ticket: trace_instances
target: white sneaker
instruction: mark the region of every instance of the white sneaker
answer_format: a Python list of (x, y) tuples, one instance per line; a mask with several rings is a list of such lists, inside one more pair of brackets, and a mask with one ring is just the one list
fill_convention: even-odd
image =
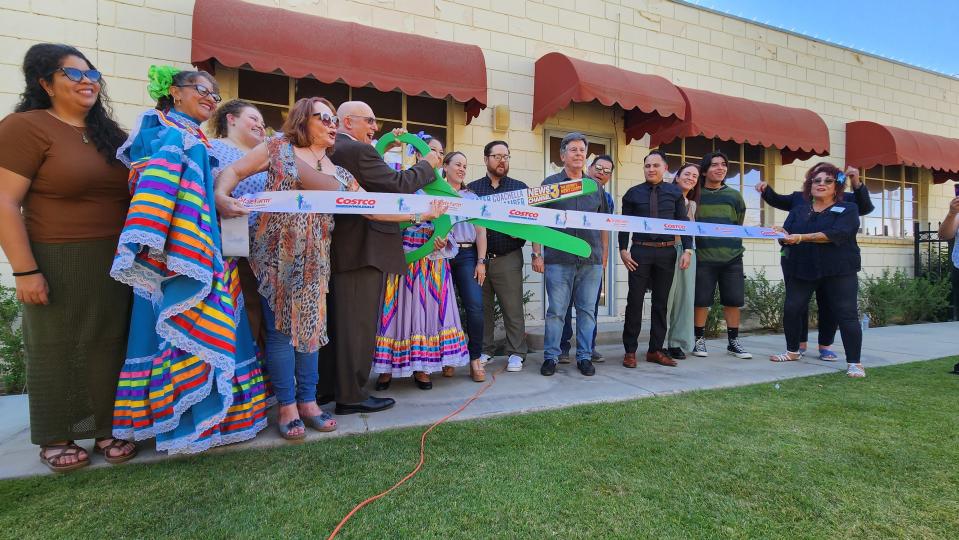
[(479, 356), (478, 360), (479, 360), (481, 366), (484, 366), (493, 358), (489, 355), (484, 353)]
[(517, 355), (511, 355), (508, 360), (506, 371), (511, 372), (518, 372), (522, 371), (523, 367), (523, 359)]

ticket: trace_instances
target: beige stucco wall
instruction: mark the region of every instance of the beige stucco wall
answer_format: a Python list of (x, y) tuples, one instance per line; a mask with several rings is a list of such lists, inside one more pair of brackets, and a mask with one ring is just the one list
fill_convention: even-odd
[[(534, 60), (553, 50), (638, 72), (658, 74), (679, 85), (788, 106), (809, 108), (822, 116), (830, 130), (832, 162), (843, 165), (846, 121), (867, 120), (959, 139), (959, 80), (665, 0), (546, 0), (542, 2), (514, 0), (276, 0), (256, 3), (481, 46), (487, 61), (490, 107), (467, 127), (461, 106), (453, 106), (453, 124), (449, 145), (468, 154), (472, 178), (483, 175), (481, 146), (493, 138), (504, 138), (512, 144), (512, 175), (534, 185), (544, 177), (544, 130), (577, 130), (611, 139), (617, 164), (614, 193), (618, 197), (642, 178), (641, 162), (647, 151), (648, 138), (626, 146), (622, 133), (621, 113), (597, 104), (576, 104), (531, 131)], [(150, 63), (189, 64), (192, 0), (0, 0), (0, 111), (10, 111), (21, 88), (19, 66), (25, 49), (37, 41), (64, 41), (82, 48), (108, 77), (109, 90), (118, 118), (129, 127), (142, 109), (150, 105), (144, 77)], [(911, 240), (860, 238), (866, 273), (887, 267), (912, 269)], [(953, 186), (933, 186), (925, 176), (920, 220), (936, 222), (945, 214)], [(746, 259), (747, 271), (765, 267), (769, 276), (780, 277), (776, 246), (771, 242), (748, 241)], [(809, 161), (773, 167), (773, 182), (779, 192), (797, 189)], [(505, 134), (492, 131), (491, 108), (501, 103), (511, 107), (510, 130)], [(528, 309), (536, 319), (543, 311), (539, 276), (528, 270), (536, 300)], [(621, 264), (617, 267), (616, 309), (621, 314), (625, 303), (625, 271)], [(4, 281), (9, 281), (9, 267), (0, 266)], [(777, 224), (786, 216), (778, 211), (772, 214)], [(230, 70), (220, 70), (218, 77), (231, 78)]]

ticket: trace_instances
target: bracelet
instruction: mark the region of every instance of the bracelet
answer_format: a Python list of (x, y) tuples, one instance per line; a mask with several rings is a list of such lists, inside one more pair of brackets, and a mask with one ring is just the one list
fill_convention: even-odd
[(799, 238), (797, 242), (797, 244), (802, 242), (803, 240), (803, 234), (799, 234), (798, 236)]
[(14, 272), (11, 274), (15, 277), (19, 277), (42, 273), (40, 272), (42, 271), (38, 268), (32, 269), (34, 270), (23, 272)]

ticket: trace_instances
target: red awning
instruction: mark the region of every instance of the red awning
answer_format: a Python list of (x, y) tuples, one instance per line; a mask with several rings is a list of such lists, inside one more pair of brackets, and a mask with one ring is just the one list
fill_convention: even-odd
[(617, 105), (633, 113), (633, 133), (645, 130), (638, 136), (685, 118), (685, 102), (675, 86), (667, 80), (658, 76), (632, 72), (609, 65), (599, 64), (571, 58), (561, 53), (554, 52), (544, 55), (535, 62), (533, 115), (532, 127), (544, 123), (547, 119), (573, 102), (590, 102), (595, 100), (607, 106)]
[(399, 90), (408, 95), (424, 94), (441, 99), (449, 96), (466, 104), (467, 123), (487, 105), (486, 63), (480, 47), (391, 31), (234, 0), (196, 0), (193, 17), (192, 62), (198, 64), (215, 60), (228, 67), (247, 65), (260, 72), (280, 71), (293, 78), (312, 76), (324, 83), (342, 81), (353, 87), (371, 85), (381, 91)]
[[(781, 149), (783, 164), (829, 154), (829, 134), (827, 126), (820, 116), (810, 110), (788, 107), (718, 94), (706, 91), (678, 87), (686, 100), (685, 120), (651, 134), (651, 146), (655, 147), (681, 137), (701, 136)], [(630, 117), (627, 113), (627, 126)]]
[(855, 121), (846, 124), (846, 162), (864, 170), (879, 165), (904, 165), (932, 169), (935, 182), (940, 183), (948, 179), (959, 180), (959, 139), (950, 138), (883, 125), (868, 121)]

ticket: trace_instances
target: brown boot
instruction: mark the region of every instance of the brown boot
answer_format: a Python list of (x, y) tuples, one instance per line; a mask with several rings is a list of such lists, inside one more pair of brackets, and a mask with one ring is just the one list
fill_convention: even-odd
[(623, 361), (623, 366), (627, 368), (636, 368), (637, 364), (636, 353), (625, 353)]
[(481, 363), (482, 362), (478, 359), (470, 361), (470, 371), (471, 377), (474, 382), (485, 382), (486, 378), (485, 370)]
[(652, 351), (646, 353), (646, 362), (656, 363), (665, 366), (674, 367), (678, 365), (676, 361), (666, 355), (661, 351)]

